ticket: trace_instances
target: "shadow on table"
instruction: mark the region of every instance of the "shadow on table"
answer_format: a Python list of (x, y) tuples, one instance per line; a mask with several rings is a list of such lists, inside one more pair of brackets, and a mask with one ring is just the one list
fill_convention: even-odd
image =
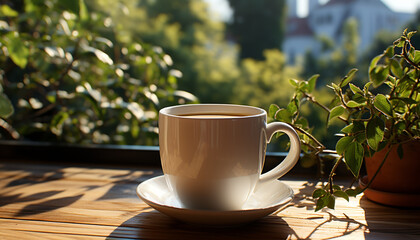
[(365, 212), (366, 221), (369, 232), (365, 232), (365, 239), (420, 239), (420, 209), (410, 208), (401, 208), (385, 206), (371, 201), (364, 196), (360, 199), (360, 205)]
[(269, 216), (254, 222), (238, 226), (218, 227), (188, 224), (173, 219), (154, 210), (153, 211), (139, 214), (123, 223), (110, 234), (107, 239), (127, 238), (134, 239), (288, 239), (290, 235), (295, 235), (294, 231), (290, 228), (286, 222), (279, 217), (275, 216)]

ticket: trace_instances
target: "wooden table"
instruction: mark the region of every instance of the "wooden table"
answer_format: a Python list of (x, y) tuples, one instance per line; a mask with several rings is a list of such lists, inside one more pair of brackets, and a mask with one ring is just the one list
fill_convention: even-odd
[(271, 215), (255, 222), (241, 226), (226, 228), (214, 228), (188, 224), (176, 221), (150, 208), (136, 196), (135, 187), (142, 181), (162, 174), (160, 170), (152, 167), (137, 168), (121, 167), (100, 167), (96, 165), (76, 165), (53, 163), (37, 163), (0, 160), (0, 239), (118, 239), (122, 238), (135, 239), (328, 239), (342, 237), (339, 239), (420, 239), (420, 210), (391, 208), (373, 203), (363, 197), (354, 198), (348, 203), (344, 200), (338, 200), (336, 209), (314, 212), (314, 204), (309, 196), (317, 183), (289, 176), (283, 181), (294, 189), (296, 195), (293, 202)]

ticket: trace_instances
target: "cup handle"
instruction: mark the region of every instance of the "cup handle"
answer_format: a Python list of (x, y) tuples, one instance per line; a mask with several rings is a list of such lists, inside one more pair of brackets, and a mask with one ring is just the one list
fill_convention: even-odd
[(289, 125), (285, 123), (279, 122), (273, 122), (268, 124), (266, 129), (267, 143), (271, 140), (272, 136), (277, 132), (283, 132), (287, 134), (290, 140), (291, 144), (289, 152), (286, 157), (281, 163), (271, 170), (261, 175), (259, 182), (261, 183), (277, 179), (281, 177), (293, 168), (297, 162), (300, 156), (300, 142), (299, 137), (296, 131)]

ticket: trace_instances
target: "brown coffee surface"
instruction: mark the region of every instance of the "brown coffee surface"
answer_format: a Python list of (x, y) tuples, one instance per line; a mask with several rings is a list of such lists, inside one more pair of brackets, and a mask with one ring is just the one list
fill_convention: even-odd
[(227, 114), (213, 113), (215, 114), (209, 113), (205, 113), (201, 114), (187, 114), (179, 115), (179, 116), (191, 118), (232, 118), (248, 116), (250, 115), (240, 114)]

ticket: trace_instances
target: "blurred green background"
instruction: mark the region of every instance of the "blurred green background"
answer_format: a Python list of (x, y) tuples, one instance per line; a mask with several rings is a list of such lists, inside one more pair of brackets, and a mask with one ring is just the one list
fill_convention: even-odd
[[(332, 94), (324, 85), (338, 80), (353, 68), (360, 68), (356, 81), (363, 82), (367, 77), (367, 67), (371, 58), (384, 50), (401, 32), (380, 32), (371, 48), (360, 57), (357, 53), (357, 22), (351, 21), (345, 24), (343, 46), (323, 38), (328, 53), (321, 60), (308, 51), (302, 60), (290, 65), (282, 52), (281, 44), (285, 36), (287, 6), (285, 0), (228, 0), (233, 13), (231, 20), (223, 21), (213, 17), (206, 0), (117, 0), (2, 0), (0, 7), (0, 138), (21, 140), (87, 144), (158, 145), (157, 115), (160, 108), (171, 105), (190, 103), (229, 103), (253, 105), (267, 109), (273, 103), (285, 108), (293, 94), (293, 88), (288, 79), (306, 79), (315, 74), (321, 74), (314, 95), (327, 106)], [(312, 121), (315, 136), (325, 142), (327, 147), (335, 147), (334, 133), (339, 126), (326, 128), (325, 117), (320, 110), (308, 106), (304, 111)], [(420, 15), (416, 14), (416, 19), (406, 25), (411, 30), (419, 29)], [(278, 143), (269, 147), (277, 152), (285, 149)], [(418, 36), (412, 43), (420, 48)]]

